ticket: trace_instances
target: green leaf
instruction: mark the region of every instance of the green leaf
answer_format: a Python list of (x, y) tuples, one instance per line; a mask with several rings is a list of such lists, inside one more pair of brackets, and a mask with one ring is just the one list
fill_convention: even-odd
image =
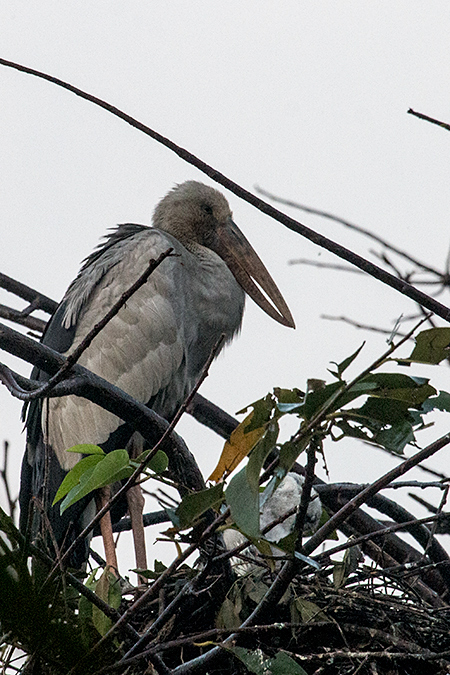
[(423, 331), (416, 337), (416, 344), (409, 358), (401, 361), (406, 362), (415, 362), (433, 364), (437, 364), (449, 356), (450, 338), (450, 328), (444, 327), (439, 328), (434, 328)]
[(97, 445), (91, 444), (79, 444), (73, 446), (65, 451), (69, 452), (78, 453), (86, 455), (106, 455), (102, 448)]
[(429, 380), (425, 378), (410, 377), (403, 374), (395, 373), (374, 373), (366, 377), (363, 383), (377, 386), (371, 391), (371, 395), (381, 398), (386, 398), (402, 400), (407, 402), (411, 405), (415, 406), (419, 405), (429, 397), (435, 394), (436, 390), (429, 384)]
[(342, 588), (345, 584), (349, 576), (356, 571), (361, 560), (361, 550), (359, 546), (356, 545), (346, 549), (342, 562), (335, 563), (333, 570), (333, 583), (336, 589)]
[(303, 623), (324, 622), (322, 621), (330, 622), (330, 620), (325, 613), (320, 607), (311, 601), (303, 598), (298, 597), (294, 600), (296, 607), (300, 614)]
[(277, 548), (278, 548), (287, 553), (291, 555), (294, 554), (295, 549), (295, 545), (297, 541), (298, 537), (298, 531), (294, 530), (286, 536), (279, 540), (275, 542), (270, 542), (275, 544)]
[(259, 604), (269, 589), (266, 583), (257, 574), (253, 574), (248, 576), (245, 583), (245, 593), (251, 600), (257, 604)]
[(389, 451), (398, 454), (403, 454), (404, 449), (407, 444), (414, 442), (415, 439), (411, 424), (406, 420), (402, 420), (390, 426), (392, 428), (381, 430), (374, 438), (372, 441), (384, 447)]
[[(163, 473), (167, 468), (169, 463), (167, 454), (163, 450), (158, 450), (152, 458), (147, 465), (147, 468), (159, 475)], [(147, 457), (151, 450), (149, 449), (140, 454), (137, 458), (133, 459), (135, 463), (139, 464)]]
[(148, 465), (149, 469), (158, 475), (163, 473), (167, 470), (169, 462), (167, 454), (163, 450), (158, 450), (154, 457), (150, 461)]
[(422, 404), (422, 408), (425, 412), (429, 412), (435, 409), (440, 410), (446, 412), (450, 412), (450, 394), (445, 391), (440, 391), (438, 396), (429, 398), (425, 400)]
[(92, 472), (95, 466), (102, 461), (104, 455), (92, 454), (80, 460), (68, 473), (63, 480), (56, 494), (52, 505), (56, 504), (61, 499), (67, 495), (71, 490), (79, 485), (82, 478), (90, 469), (92, 474)]
[(240, 530), (250, 538), (260, 538), (259, 511), (259, 488), (255, 489), (253, 484), (249, 482), (245, 466), (241, 471), (232, 478), (226, 490), (225, 495), (227, 503), (230, 508), (232, 518)]
[(272, 675), (307, 675), (306, 671), (293, 659), (287, 653), (279, 651), (274, 658), (270, 660), (270, 671)]
[(343, 384), (339, 381), (328, 385), (320, 389), (307, 393), (303, 406), (299, 407), (299, 413), (306, 419), (310, 419), (338, 390), (342, 388)]
[(292, 389), (274, 388), (273, 392), (277, 400), (278, 404), (299, 404), (303, 401), (305, 394), (300, 389), (296, 388)]
[[(99, 488), (130, 477), (133, 472), (128, 454), (125, 449), (118, 449), (107, 454), (100, 458), (94, 466), (87, 469), (80, 477), (79, 483), (72, 488), (61, 504), (60, 511), (62, 513), (69, 507), (93, 491)], [(93, 459), (93, 457), (82, 459), (78, 464), (89, 459)]]
[(291, 413), (297, 409), (304, 402), (305, 394), (300, 390), (296, 388), (291, 390), (279, 388), (274, 388), (274, 394), (277, 400), (277, 409), (281, 414)]
[(306, 437), (295, 443), (288, 441), (281, 445), (280, 449), (278, 470), (280, 471), (280, 480), (287, 474), (298, 457), (305, 449), (310, 441), (310, 437)]
[(275, 447), (279, 432), (279, 424), (273, 421), (268, 425), (266, 433), (262, 439), (258, 441), (256, 445), (251, 451), (247, 465), (246, 464), (247, 479), (253, 490), (258, 492), (259, 488), (259, 480), (261, 470), (269, 454)]
[(226, 597), (221, 606), (216, 619), (216, 624), (218, 628), (223, 628), (229, 630), (233, 630), (237, 628), (241, 625), (241, 620), (235, 604), (230, 598)]
[(295, 661), (284, 652), (278, 652), (274, 658), (269, 658), (259, 648), (253, 651), (242, 647), (235, 646), (229, 647), (226, 648), (230, 651), (244, 664), (248, 671), (257, 675), (307, 675), (306, 671)]
[[(95, 587), (95, 592), (98, 597), (115, 609), (119, 608), (121, 600), (120, 580), (107, 568), (103, 572)], [(95, 627), (102, 636), (106, 634), (112, 625), (112, 620), (103, 613), (104, 612), (94, 605), (92, 607), (92, 619)]]
[(333, 364), (337, 366), (337, 372), (333, 372), (330, 370), (329, 372), (338, 377), (338, 379), (342, 379), (342, 375), (344, 372), (351, 364), (357, 357), (364, 346), (366, 342), (363, 342), (357, 350), (351, 355), (345, 359), (339, 364), (332, 362)]
[(354, 413), (361, 418), (366, 418), (365, 422), (369, 424), (373, 421), (379, 422), (384, 425), (394, 424), (400, 420), (411, 419), (409, 412), (408, 403), (404, 401), (392, 399), (369, 397), (359, 409), (352, 409), (348, 413)]
[[(342, 432), (345, 437), (355, 438), (366, 441), (371, 442), (373, 436), (363, 429), (362, 426), (355, 424), (350, 424), (346, 418), (341, 420), (336, 420), (335, 424)], [(365, 423), (367, 427), (369, 424), (368, 422), (360, 420), (361, 425)], [(342, 437), (339, 438), (334, 440), (341, 440)]]
[(174, 524), (181, 529), (192, 526), (197, 519), (210, 508), (217, 507), (220, 505), (223, 499), (223, 483), (220, 483), (210, 488), (197, 492), (192, 493), (185, 496), (175, 511), (175, 520)]
[[(161, 561), (155, 560), (154, 563), (154, 571), (147, 569), (148, 570), (143, 570), (136, 568), (132, 569), (131, 571), (138, 573), (145, 578), (154, 580), (158, 579), (161, 575), (167, 568)], [(182, 565), (180, 569), (184, 567)]]

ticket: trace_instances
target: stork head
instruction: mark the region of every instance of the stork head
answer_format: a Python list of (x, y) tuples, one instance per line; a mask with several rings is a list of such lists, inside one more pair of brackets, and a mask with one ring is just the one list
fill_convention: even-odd
[(167, 232), (179, 240), (189, 250), (197, 253), (200, 247), (208, 247), (223, 259), (244, 291), (270, 316), (283, 325), (294, 328), (295, 324), (289, 309), (275, 283), (262, 262), (246, 238), (233, 221), (229, 205), (225, 197), (215, 189), (196, 181), (187, 181), (175, 187), (158, 204), (154, 212), (153, 223), (156, 228)]

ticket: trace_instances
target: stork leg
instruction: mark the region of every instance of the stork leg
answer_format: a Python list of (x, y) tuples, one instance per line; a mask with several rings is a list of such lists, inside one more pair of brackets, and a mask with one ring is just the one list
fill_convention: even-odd
[[(143, 519), (144, 499), (140, 485), (136, 485), (127, 490), (127, 496), (128, 508), (131, 521), (135, 551), (136, 567), (143, 570), (147, 569), (147, 562), (145, 538)], [(138, 575), (139, 583), (146, 583), (145, 579)]]
[[(115, 546), (110, 512), (109, 511), (100, 519), (100, 528), (104, 544), (105, 556), (106, 562), (116, 576), (119, 576), (118, 569), (118, 565)], [(96, 501), (97, 509), (100, 510), (109, 500), (111, 496), (111, 491), (109, 486), (98, 489), (96, 496)]]

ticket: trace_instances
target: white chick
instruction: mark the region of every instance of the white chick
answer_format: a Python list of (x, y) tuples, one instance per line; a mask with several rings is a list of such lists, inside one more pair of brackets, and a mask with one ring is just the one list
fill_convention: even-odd
[[(263, 505), (260, 515), (260, 527), (263, 531), (269, 524), (278, 519), (295, 507), (300, 505), (304, 481), (304, 477), (290, 471), (285, 477), (274, 492)], [(317, 493), (313, 488), (305, 519), (305, 532), (310, 533), (314, 532), (320, 521), (323, 506)], [(296, 513), (294, 513), (268, 531), (264, 536), (267, 540), (276, 543), (291, 533), (295, 523)], [(231, 550), (246, 541), (244, 535), (233, 529), (228, 529), (223, 532), (226, 549)], [(233, 557), (230, 562), (234, 570), (239, 576), (248, 573), (253, 567), (250, 562), (245, 563), (238, 558)], [(258, 552), (255, 547), (251, 546), (243, 552), (246, 556), (257, 558)], [(272, 554), (276, 557), (283, 555), (279, 549), (272, 547)]]

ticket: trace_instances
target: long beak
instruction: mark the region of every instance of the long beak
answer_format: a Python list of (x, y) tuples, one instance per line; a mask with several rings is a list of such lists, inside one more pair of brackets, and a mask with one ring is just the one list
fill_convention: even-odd
[[(275, 283), (259, 257), (243, 234), (230, 218), (225, 225), (217, 228), (214, 245), (210, 246), (226, 263), (238, 282), (244, 290), (267, 314), (280, 323), (289, 327), (295, 328), (295, 323), (288, 307)], [(265, 292), (273, 304), (263, 295), (260, 288)]]

